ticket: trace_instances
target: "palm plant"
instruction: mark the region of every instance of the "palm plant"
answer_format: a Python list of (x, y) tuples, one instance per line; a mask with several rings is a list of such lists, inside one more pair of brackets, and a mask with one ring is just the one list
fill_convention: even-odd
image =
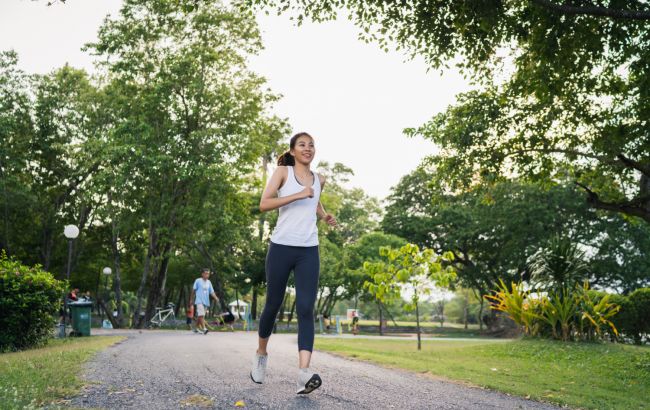
[(530, 297), (530, 292), (525, 290), (522, 283), (516, 283), (512, 282), (510, 288), (500, 279), (500, 284), (495, 292), (491, 295), (484, 296), (491, 304), (492, 309), (501, 311), (507, 314), (516, 324), (522, 328), (526, 335), (534, 336), (538, 333), (540, 316), (538, 313), (539, 300)]
[(583, 286), (579, 291), (580, 295), (580, 307), (581, 313), (580, 318), (580, 333), (587, 339), (595, 339), (594, 331), (597, 336), (602, 337), (605, 330), (610, 330), (618, 338), (618, 330), (610, 319), (620, 311), (621, 306), (609, 302), (611, 295), (606, 294), (599, 300), (595, 300), (588, 291), (590, 286), (585, 282)]
[(561, 298), (564, 294), (563, 289), (573, 289), (580, 284), (586, 279), (589, 272), (589, 265), (585, 259), (585, 253), (580, 249), (566, 237), (556, 236), (549, 243), (547, 247), (541, 249), (532, 256), (528, 263), (528, 270), (530, 274), (530, 282), (537, 291), (556, 292)]
[[(567, 289), (564, 288), (559, 291), (555, 291), (542, 299), (541, 319), (550, 325), (553, 337), (565, 341), (569, 340), (575, 319), (578, 313), (578, 297)], [(558, 334), (558, 329), (560, 330), (561, 334)]]

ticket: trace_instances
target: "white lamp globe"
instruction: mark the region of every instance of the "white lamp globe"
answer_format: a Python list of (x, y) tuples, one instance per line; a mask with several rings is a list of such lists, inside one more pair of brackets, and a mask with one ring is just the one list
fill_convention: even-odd
[(73, 225), (66, 225), (64, 228), (64, 234), (66, 238), (70, 239), (74, 239), (78, 237), (79, 233), (79, 229), (77, 226)]
[(110, 275), (112, 273), (112, 269), (109, 267), (104, 267), (102, 271), (102, 273), (106, 275)]

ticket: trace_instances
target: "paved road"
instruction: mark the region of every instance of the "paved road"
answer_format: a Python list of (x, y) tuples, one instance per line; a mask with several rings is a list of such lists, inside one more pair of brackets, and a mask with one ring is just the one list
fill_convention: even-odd
[(72, 402), (72, 406), (114, 409), (130, 408), (159, 409), (199, 408), (203, 405), (220, 409), (235, 408), (236, 401), (243, 401), (246, 408), (257, 409), (512, 409), (556, 409), (549, 405), (512, 397), (502, 394), (437, 380), (409, 372), (389, 369), (316, 351), (311, 366), (323, 377), (324, 385), (311, 395), (296, 396), (294, 380), (297, 364), (296, 335), (278, 334), (272, 337), (266, 383), (262, 385), (254, 384), (249, 377), (249, 365), (256, 341), (255, 332), (211, 333), (206, 336), (178, 331), (121, 332), (129, 336), (127, 340), (100, 353), (86, 368), (84, 376), (90, 383)]

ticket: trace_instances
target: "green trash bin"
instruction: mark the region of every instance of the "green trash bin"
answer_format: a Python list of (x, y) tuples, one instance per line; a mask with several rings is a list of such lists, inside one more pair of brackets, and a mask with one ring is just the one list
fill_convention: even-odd
[(78, 302), (73, 302), (68, 305), (71, 310), (73, 334), (76, 336), (90, 336), (91, 330), (91, 312), (92, 302), (84, 301), (80, 301)]

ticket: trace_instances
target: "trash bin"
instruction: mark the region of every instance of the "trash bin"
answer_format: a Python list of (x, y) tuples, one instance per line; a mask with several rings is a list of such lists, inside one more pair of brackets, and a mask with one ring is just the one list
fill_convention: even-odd
[(68, 305), (71, 311), (73, 334), (77, 336), (90, 336), (91, 328), (91, 312), (92, 302), (83, 301), (69, 303)]

